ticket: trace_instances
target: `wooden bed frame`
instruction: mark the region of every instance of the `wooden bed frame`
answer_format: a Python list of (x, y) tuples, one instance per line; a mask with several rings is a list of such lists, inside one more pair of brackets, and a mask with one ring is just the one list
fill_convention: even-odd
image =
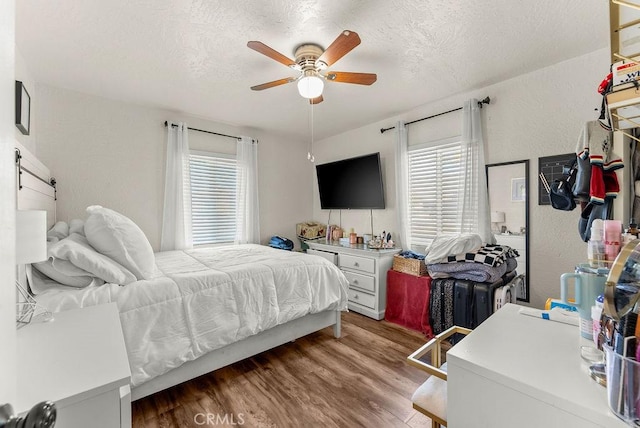
[[(226, 366), (322, 329), (332, 326), (335, 338), (339, 338), (341, 333), (341, 311), (329, 310), (318, 313), (308, 315), (274, 327), (255, 335), (210, 352), (193, 361), (189, 361), (170, 371), (133, 388), (130, 396), (133, 401)], [(56, 221), (55, 188), (48, 184), (51, 179), (49, 169), (24, 147), (17, 142), (16, 147), (19, 151), (22, 171), (16, 169), (16, 173), (20, 175), (21, 188), (17, 189), (17, 209), (26, 210), (47, 210), (47, 224), (50, 228)]]

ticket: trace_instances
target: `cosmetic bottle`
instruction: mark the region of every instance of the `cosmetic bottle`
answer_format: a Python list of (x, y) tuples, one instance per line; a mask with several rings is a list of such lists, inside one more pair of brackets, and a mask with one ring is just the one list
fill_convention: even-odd
[(606, 261), (613, 262), (619, 253), (621, 237), (621, 232), (622, 226), (620, 220), (604, 220), (605, 244)]
[(592, 329), (593, 335), (593, 339), (594, 343), (598, 344), (598, 337), (601, 331), (601, 318), (603, 310), (603, 297), (601, 294), (595, 301), (595, 305), (591, 307), (592, 322), (593, 326)]
[(604, 240), (604, 222), (600, 219), (595, 219), (592, 223), (590, 238), (588, 245), (588, 253), (587, 255), (590, 266), (595, 268), (606, 267), (605, 241)]
[(357, 242), (357, 234), (355, 233), (353, 228), (351, 228), (349, 238), (349, 243), (352, 244), (356, 244)]
[(637, 239), (640, 233), (640, 231), (637, 227), (637, 225), (635, 221), (635, 219), (631, 218), (630, 221), (629, 227), (626, 232), (632, 235), (633, 235), (633, 239)]

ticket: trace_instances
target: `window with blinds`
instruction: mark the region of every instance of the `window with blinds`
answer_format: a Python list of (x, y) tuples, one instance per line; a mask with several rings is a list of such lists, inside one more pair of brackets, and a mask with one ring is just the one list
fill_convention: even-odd
[(194, 245), (223, 243), (234, 242), (236, 229), (236, 160), (234, 156), (212, 153), (190, 151), (190, 176), (192, 207), (192, 232)]
[(459, 194), (462, 190), (462, 184), (459, 179), (463, 172), (461, 145), (459, 138), (421, 145), (408, 148), (408, 192), (411, 245), (426, 246), (440, 233), (460, 233), (460, 220)]

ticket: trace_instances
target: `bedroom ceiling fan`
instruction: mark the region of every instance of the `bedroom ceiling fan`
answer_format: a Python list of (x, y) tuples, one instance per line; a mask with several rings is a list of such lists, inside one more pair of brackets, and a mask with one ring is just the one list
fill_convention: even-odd
[(310, 104), (317, 104), (323, 101), (322, 92), (324, 88), (324, 81), (330, 81), (355, 84), (370, 85), (374, 83), (377, 78), (376, 74), (332, 71), (325, 70), (360, 44), (361, 40), (357, 33), (345, 29), (326, 50), (315, 44), (304, 44), (297, 47), (294, 53), (295, 60), (290, 59), (261, 42), (257, 41), (249, 41), (246, 46), (301, 73), (297, 77), (284, 78), (251, 87), (252, 90), (258, 91), (298, 81), (298, 90), (301, 96), (310, 100)]

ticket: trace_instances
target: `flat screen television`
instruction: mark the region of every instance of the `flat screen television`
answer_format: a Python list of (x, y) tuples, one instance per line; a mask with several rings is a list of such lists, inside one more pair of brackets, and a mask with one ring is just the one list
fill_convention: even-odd
[(317, 165), (316, 168), (321, 208), (326, 209), (385, 209), (382, 175), (379, 152), (368, 155)]

